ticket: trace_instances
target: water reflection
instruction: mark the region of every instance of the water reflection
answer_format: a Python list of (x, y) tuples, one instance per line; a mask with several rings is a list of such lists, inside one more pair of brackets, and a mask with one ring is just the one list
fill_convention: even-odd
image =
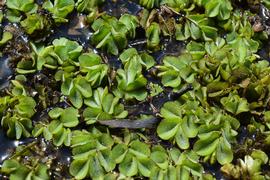
[(5, 134), (1, 128), (0, 130), (0, 148), (1, 146), (0, 151), (0, 164), (8, 157), (12, 154), (12, 151), (21, 143), (17, 140), (13, 140), (8, 138)]
[(164, 57), (164, 56), (168, 55), (175, 56), (179, 56), (182, 52), (184, 50), (185, 44), (183, 42), (170, 39), (164, 39), (166, 38), (162, 39), (161, 38), (161, 43), (163, 46), (163, 48), (159, 51), (152, 53), (152, 54), (155, 58), (157, 62), (157, 63), (161, 64)]
[(109, 15), (114, 16), (119, 18), (121, 15), (127, 13), (135, 15), (143, 8), (134, 2), (126, 0), (107, 0), (102, 9), (102, 10), (107, 12)]
[(85, 48), (89, 47), (90, 45), (89, 41), (92, 33), (90, 30), (89, 26), (84, 22), (85, 20), (85, 16), (83, 15), (78, 14), (77, 12), (73, 12), (73, 13), (68, 16), (70, 16), (69, 18), (70, 22), (61, 25), (55, 29), (53, 34), (46, 40), (50, 41), (47, 43), (49, 43), (55, 39), (62, 37), (65, 37), (71, 40), (77, 41)]
[(6, 87), (7, 87), (9, 81), (8, 80), (12, 74), (12, 72), (8, 65), (8, 57), (6, 56), (2, 56), (4, 57), (0, 57), (0, 90)]

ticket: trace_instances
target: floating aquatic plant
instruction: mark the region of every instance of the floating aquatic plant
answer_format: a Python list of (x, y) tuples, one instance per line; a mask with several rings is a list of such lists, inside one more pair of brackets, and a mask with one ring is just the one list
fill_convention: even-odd
[[(234, 0), (142, 0), (138, 1), (82, 0), (47, 0), (43, 1), (23, 0), (7, 0), (0, 4), (0, 49), (1, 59), (8, 59), (10, 67), (14, 70), (9, 82), (0, 92), (0, 108), (1, 128), (8, 137), (24, 142), (1, 164), (0, 172), (6, 179), (63, 179), (67, 178), (82, 179), (195, 179), (215, 179), (215, 174), (207, 168), (214, 165), (227, 179), (270, 179), (268, 153), (270, 145), (270, 77), (269, 56), (267, 44), (269, 32), (269, 2), (265, 0), (261, 2)], [(62, 150), (71, 151), (70, 159), (63, 166), (57, 158)], [(70, 26), (76, 30), (76, 35), (70, 35)], [(79, 16), (78, 22), (73, 22), (73, 16)], [(121, 8), (107, 10), (108, 6)], [(23, 140), (29, 136), (31, 142)], [(244, 8), (238, 6), (245, 3)]]

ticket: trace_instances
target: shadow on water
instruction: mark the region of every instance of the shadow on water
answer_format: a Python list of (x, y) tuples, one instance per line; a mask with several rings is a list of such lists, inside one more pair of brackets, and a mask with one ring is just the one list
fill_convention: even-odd
[(223, 175), (220, 170), (221, 166), (218, 164), (213, 165), (206, 163), (208, 164), (204, 164), (204, 168), (206, 173), (210, 173), (214, 175), (214, 177), (218, 180), (226, 180), (226, 179)]
[(102, 9), (102, 10), (107, 12), (109, 15), (114, 16), (119, 18), (121, 15), (127, 13), (135, 15), (143, 8), (134, 2), (127, 0), (106, 0), (106, 2)]
[(8, 157), (12, 154), (13, 150), (20, 144), (20, 141), (14, 140), (9, 139), (5, 134), (1, 128), (0, 130), (0, 148), (1, 146), (0, 151), (0, 164)]
[(8, 65), (9, 61), (9, 60), (7, 56), (2, 56), (4, 57), (0, 57), (0, 90), (8, 86), (9, 81), (7, 81), (11, 78), (12, 72), (12, 71), (9, 67)]
[(185, 45), (183, 42), (177, 41), (174, 39), (165, 39), (165, 38), (161, 40), (162, 47), (163, 46), (161, 50), (153, 53), (152, 54), (155, 58), (157, 62), (157, 63), (161, 64), (163, 57), (167, 55), (175, 56), (179, 56), (183, 52)]
[[(15, 150), (17, 146), (22, 145), (28, 144), (34, 141), (34, 139), (32, 138), (21, 139), (20, 141), (14, 139), (8, 138), (3, 130), (4, 129), (0, 129), (0, 166), (3, 162), (3, 161), (11, 156)], [(1, 175), (0, 178), (1, 180)]]
[(65, 37), (71, 40), (73, 40), (79, 42), (84, 48), (88, 48), (90, 45), (89, 41), (92, 33), (90, 30), (89, 26), (86, 24), (85, 20), (85, 16), (83, 15), (78, 14), (77, 12), (73, 12), (73, 13), (69, 15), (68, 20), (69, 18), (69, 23), (66, 23), (59, 26), (55, 28), (53, 34), (52, 33), (46, 41), (48, 43), (52, 42), (53, 40), (61, 37)]

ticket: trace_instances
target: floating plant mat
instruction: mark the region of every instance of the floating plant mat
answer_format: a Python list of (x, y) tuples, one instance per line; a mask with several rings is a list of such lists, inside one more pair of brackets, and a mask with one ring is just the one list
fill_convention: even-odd
[(270, 179), (270, 89), (269, 42), (268, 37), (270, 33), (270, 1), (217, 0), (55, 0), (5, 0), (0, 2), (0, 115), (1, 122), (0, 133), (0, 179), (23, 180), (34, 179), (168, 179)]

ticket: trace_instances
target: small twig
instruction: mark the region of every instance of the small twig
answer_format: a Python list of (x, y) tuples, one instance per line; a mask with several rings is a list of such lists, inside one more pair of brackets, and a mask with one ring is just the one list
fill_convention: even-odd
[(160, 121), (159, 120), (157, 117), (154, 117), (149, 119), (143, 120), (132, 120), (128, 119), (110, 120), (99, 120), (98, 123), (104, 125), (106, 125), (112, 128), (126, 128), (131, 129), (148, 128), (154, 128), (156, 123)]
[(103, 53), (101, 53), (101, 55), (102, 59), (105, 64), (109, 64), (109, 61), (107, 56)]
[(134, 46), (146, 44), (148, 42), (145, 40), (138, 40), (140, 41), (135, 41), (130, 43), (129, 46)]
[(182, 88), (177, 92), (174, 93), (174, 92), (168, 94), (168, 101), (175, 100), (187, 92), (193, 90), (193, 86), (190, 84), (188, 84)]
[(26, 152), (26, 150), (31, 148), (38, 143), (36, 142), (38, 141), (34, 141), (32, 142), (26, 146), (21, 150), (18, 152), (14, 152), (16, 153), (9, 158), (12, 159), (22, 155), (22, 154)]

